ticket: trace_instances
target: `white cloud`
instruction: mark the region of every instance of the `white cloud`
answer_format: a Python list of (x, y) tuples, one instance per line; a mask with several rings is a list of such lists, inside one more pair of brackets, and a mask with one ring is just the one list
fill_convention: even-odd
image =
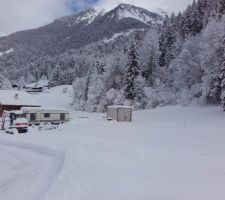
[[(59, 17), (70, 14), (71, 12), (71, 4), (73, 4), (75, 8), (82, 9), (94, 4), (92, 0), (31, 0), (0, 0), (0, 35), (5, 35), (21, 30), (33, 28), (44, 25)], [(192, 0), (97, 0), (96, 6), (99, 8), (108, 10), (113, 8), (121, 3), (127, 3), (132, 4), (154, 11), (160, 8), (168, 12), (175, 11), (183, 10)]]
[(67, 5), (67, 0), (0, 0), (0, 34), (3, 35), (11, 33), (16, 31), (30, 28), (34, 28), (45, 24), (50, 22), (56, 18), (65, 15), (69, 13), (70, 11)]
[(132, 4), (138, 6), (145, 8), (151, 11), (157, 11), (158, 9), (162, 9), (168, 12), (176, 12), (182, 11), (186, 8), (188, 4), (192, 3), (193, 0), (98, 0), (97, 4), (97, 8), (103, 9), (104, 8), (108, 10), (113, 8), (119, 4), (124, 3)]

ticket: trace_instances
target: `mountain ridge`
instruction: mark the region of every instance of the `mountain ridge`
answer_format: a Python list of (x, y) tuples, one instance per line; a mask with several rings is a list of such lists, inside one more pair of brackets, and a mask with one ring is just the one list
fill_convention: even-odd
[[(47, 25), (39, 27), (39, 28), (21, 31), (0, 38), (0, 51), (5, 51), (12, 48), (16, 51), (20, 47), (29, 47), (33, 46), (35, 52), (40, 51), (37, 49), (41, 49), (40, 54), (44, 53), (45, 54), (52, 55), (65, 52), (70, 49), (77, 49), (96, 41), (100, 40), (104, 38), (108, 38), (112, 37), (116, 33), (121, 32), (125, 30), (139, 28), (148, 28), (153, 25), (157, 25), (161, 23), (162, 18), (158, 15), (136, 6), (125, 4), (121, 4), (117, 6), (117, 7), (110, 11), (105, 13), (96, 11), (95, 9), (88, 9), (72, 15), (63, 17), (55, 20), (51, 23)], [(119, 9), (121, 14), (121, 7), (126, 14), (126, 15), (122, 16), (120, 15), (119, 18), (110, 18), (108, 17), (114, 13), (116, 16)], [(152, 22), (147, 24), (146, 18), (151, 19), (152, 17)], [(130, 18), (126, 16), (130, 9)], [(54, 49), (48, 49), (47, 45), (48, 46), (52, 46)], [(133, 13), (134, 9), (136, 12), (136, 16)], [(139, 16), (139, 19), (135, 17)], [(43, 48), (44, 45), (47, 48)]]

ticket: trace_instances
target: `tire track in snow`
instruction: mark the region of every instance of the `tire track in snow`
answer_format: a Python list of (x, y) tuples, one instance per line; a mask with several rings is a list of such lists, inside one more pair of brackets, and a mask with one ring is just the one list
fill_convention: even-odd
[(46, 193), (51, 186), (63, 167), (64, 161), (64, 152), (52, 149), (31, 144), (20, 143), (8, 141), (0, 141), (0, 152), (1, 150), (0, 159), (0, 196), (6, 200), (38, 200), (42, 198)]

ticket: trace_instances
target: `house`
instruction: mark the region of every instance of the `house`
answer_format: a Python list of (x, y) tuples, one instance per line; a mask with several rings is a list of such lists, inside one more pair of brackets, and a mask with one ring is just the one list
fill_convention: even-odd
[(25, 86), (24, 85), (23, 90), (29, 93), (39, 93), (43, 92), (43, 88), (41, 87), (31, 87)]
[(49, 88), (49, 81), (47, 80), (41, 80), (39, 81), (25, 85), (23, 88), (23, 90), (29, 93), (39, 93), (43, 92), (46, 88)]
[(129, 106), (118, 105), (114, 105), (112, 106), (108, 106), (107, 109), (107, 119), (110, 120), (115, 120), (119, 122), (131, 122), (132, 120), (132, 112), (133, 108)]
[(40, 107), (40, 104), (36, 102), (32, 95), (31, 95), (24, 91), (12, 90), (0, 90), (0, 118), (2, 115), (4, 110), (10, 111), (11, 110), (20, 110), (21, 107)]

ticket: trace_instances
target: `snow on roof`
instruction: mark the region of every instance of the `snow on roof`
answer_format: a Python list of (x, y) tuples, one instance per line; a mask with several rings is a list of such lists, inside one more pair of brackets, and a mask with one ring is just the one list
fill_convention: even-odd
[(7, 114), (7, 115), (11, 113), (18, 114), (23, 114), (23, 111), (21, 110), (13, 110), (9, 111), (5, 111), (3, 112)]
[(122, 108), (129, 109), (133, 109), (133, 107), (131, 106), (117, 105), (111, 105), (113, 106), (108, 106), (108, 108)]
[(0, 90), (0, 104), (5, 105), (14, 105), (31, 106), (40, 106), (40, 105), (31, 95), (24, 91), (12, 90)]
[(25, 111), (33, 110), (44, 111), (60, 111), (69, 112), (69, 110), (64, 108), (52, 107), (37, 107), (39, 108), (31, 107), (22, 107), (21, 109)]

